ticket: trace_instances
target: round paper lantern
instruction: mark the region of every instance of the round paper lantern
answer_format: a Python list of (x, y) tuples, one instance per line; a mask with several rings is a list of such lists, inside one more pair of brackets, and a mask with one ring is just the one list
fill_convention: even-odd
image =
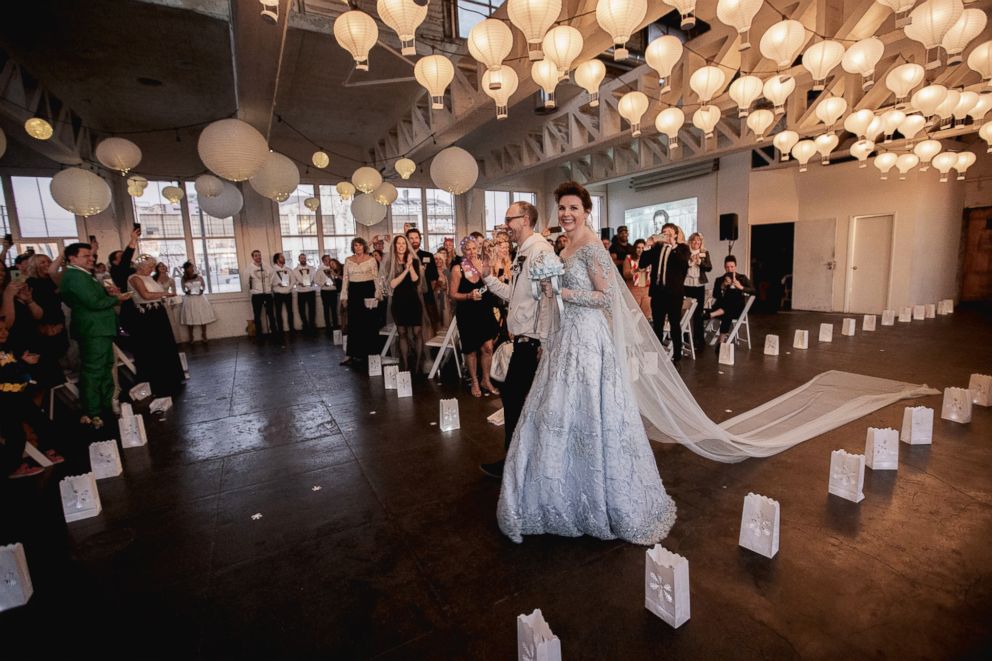
[(257, 173), (267, 158), (269, 153), (265, 138), (254, 127), (238, 119), (225, 119), (216, 121), (204, 128), (199, 137), (197, 148), (201, 160), (208, 169), (215, 174), (230, 181), (244, 181)]
[(161, 195), (167, 199), (171, 204), (178, 204), (181, 199), (185, 196), (183, 189), (177, 186), (166, 186), (161, 191)]
[(383, 181), (379, 171), (371, 167), (364, 166), (355, 170), (351, 180), (357, 190), (363, 193), (370, 193), (376, 189)]
[(986, 41), (974, 48), (968, 57), (967, 62), (968, 67), (980, 74), (983, 81), (986, 81), (989, 86), (992, 86), (992, 41)]
[(787, 99), (795, 89), (795, 79), (792, 77), (774, 75), (765, 82), (763, 89), (764, 96), (774, 104), (774, 110), (776, 114), (782, 114), (784, 111), (784, 104)]
[(841, 97), (831, 96), (821, 101), (816, 107), (815, 113), (818, 119), (829, 128), (833, 126), (842, 115), (846, 112), (848, 104), (845, 99)]
[(704, 105), (694, 112), (692, 119), (693, 125), (704, 132), (704, 139), (713, 138), (713, 132), (721, 116), (721, 112), (719, 107), (712, 105)]
[(304, 200), (304, 206), (312, 212), (316, 212), (320, 205), (320, 200), (315, 197), (309, 197)]
[(262, 167), (249, 181), (252, 188), (261, 195), (278, 202), (284, 201), (296, 190), (300, 182), (300, 174), (297, 165), (289, 158), (277, 152), (271, 152)]
[(647, 7), (647, 0), (598, 0), (596, 8), (596, 18), (598, 25), (612, 37), (614, 45), (614, 61), (622, 61), (628, 59), (629, 53), (625, 46), (631, 35), (645, 18)]
[(918, 156), (922, 165), (921, 171), (926, 171), (932, 159), (941, 151), (942, 147), (940, 141), (929, 139), (920, 142), (913, 148), (913, 153)]
[(845, 48), (840, 42), (829, 40), (824, 40), (810, 46), (803, 55), (802, 64), (812, 74), (813, 82), (812, 89), (816, 91), (823, 90), (826, 77), (841, 61), (845, 53)]
[(866, 91), (874, 85), (874, 69), (884, 52), (884, 45), (881, 40), (875, 37), (868, 37), (857, 42), (850, 47), (844, 55), (841, 62), (842, 68), (847, 72), (862, 75), (862, 88)]
[(53, 126), (47, 121), (38, 117), (34, 117), (27, 120), (24, 126), (27, 133), (32, 137), (39, 140), (46, 140), (52, 137), (53, 133)]
[(941, 43), (945, 35), (961, 16), (963, 12), (963, 0), (926, 0), (909, 13), (910, 23), (904, 27), (905, 36), (922, 44), (927, 51), (926, 56), (926, 69), (932, 69), (938, 67), (940, 63), (939, 57), (935, 57), (933, 52)]
[(589, 107), (597, 107), (599, 104), (599, 99), (598, 90), (606, 74), (606, 69), (604, 63), (597, 59), (593, 59), (582, 62), (578, 65), (575, 71), (574, 79), (577, 84), (588, 92), (590, 100)]
[(437, 154), (433, 159), (430, 170), (431, 178), (437, 187), (454, 194), (461, 194), (466, 192), (474, 186), (478, 177), (478, 165), (474, 157), (468, 152), (458, 147), (448, 147)]
[(522, 32), (528, 44), (528, 52), (530, 61), (538, 61), (544, 58), (541, 45), (543, 38), (548, 30), (558, 18), (562, 9), (562, 0), (508, 0), (507, 5), (509, 21)]
[(986, 141), (989, 146), (987, 152), (988, 153), (992, 153), (992, 122), (987, 122), (981, 126), (979, 131), (979, 135), (982, 139)]
[(549, 30), (542, 41), (542, 48), (546, 60), (552, 62), (557, 67), (560, 78), (567, 78), (569, 69), (582, 50), (584, 41), (582, 35), (576, 28), (565, 25), (560, 25)]
[(678, 10), (680, 14), (681, 20), (680, 26), (682, 30), (689, 30), (695, 26), (696, 20), (694, 13), (696, 6), (696, 0), (663, 0), (666, 4)]
[(408, 158), (404, 157), (396, 161), (394, 165), (395, 170), (404, 180), (408, 180), (416, 170), (416, 163)]
[[(482, 82), (482, 89), (485, 94), (494, 100), (496, 107), (497, 119), (500, 120), (507, 118), (508, 114), (508, 103), (510, 98), (516, 91), (518, 87), (518, 78), (516, 72), (509, 66), (501, 65), (500, 69), (494, 73), (487, 70), (483, 75)], [(498, 89), (493, 89), (490, 85), (492, 76), (498, 76), (502, 81)]]
[(816, 137), (814, 143), (821, 156), (821, 165), (829, 165), (829, 155), (833, 150), (838, 145), (839, 141), (838, 137), (833, 133), (828, 133)]
[[(496, 19), (488, 18), (481, 21), (472, 27), (467, 40), (469, 52), (474, 59), (486, 66), (490, 72), (499, 71), (500, 67), (512, 48), (513, 38), (510, 28), (502, 21)], [(500, 81), (496, 79), (491, 79), (492, 89), (499, 89)]]
[(920, 65), (912, 63), (907, 63), (894, 68), (890, 71), (886, 77), (885, 84), (895, 95), (897, 104), (903, 105), (912, 90), (924, 80), (925, 74), (924, 68)]
[(333, 32), (338, 45), (352, 54), (357, 70), (367, 71), (369, 67), (368, 62), (369, 52), (378, 40), (378, 28), (373, 18), (358, 10), (350, 10), (338, 16), (335, 20), (333, 26)]
[(739, 113), (738, 118), (748, 117), (750, 105), (761, 96), (763, 89), (763, 84), (760, 78), (752, 75), (744, 75), (732, 82), (729, 89), (729, 95), (737, 104)]
[(223, 182), (223, 188), (220, 194), (214, 197), (202, 197), (198, 199), (198, 205), (202, 211), (213, 217), (222, 219), (234, 216), (241, 211), (243, 204), (243, 195), (237, 186), (229, 182)]
[(899, 180), (906, 180), (906, 174), (919, 164), (919, 157), (911, 153), (899, 155), (896, 161), (896, 167), (900, 174)]
[(944, 36), (941, 43), (948, 56), (947, 65), (956, 64), (962, 61), (961, 53), (971, 41), (980, 35), (986, 27), (987, 19), (985, 12), (979, 9), (964, 9), (961, 15)]
[(641, 92), (637, 91), (632, 91), (623, 95), (619, 101), (618, 106), (618, 113), (629, 122), (631, 126), (632, 136), (636, 137), (641, 134), (640, 125), (640, 121), (649, 106), (649, 101), (647, 96)]
[(696, 92), (701, 102), (705, 104), (722, 91), (726, 78), (725, 74), (720, 68), (713, 66), (705, 66), (696, 70), (691, 76), (689, 81), (689, 85), (692, 90)]
[(212, 175), (204, 174), (196, 178), (194, 185), (195, 190), (200, 198), (211, 198), (216, 197), (222, 193), (224, 189), (224, 182), (220, 179)]
[(367, 226), (373, 226), (385, 219), (387, 211), (386, 207), (376, 202), (371, 194), (361, 194), (356, 196), (351, 205), (352, 214), (357, 223)]
[(859, 168), (865, 168), (867, 165), (867, 159), (875, 147), (873, 142), (866, 140), (859, 140), (853, 144), (850, 150), (851, 155), (855, 157), (859, 162)]
[(906, 118), (906, 114), (899, 110), (891, 109), (882, 114), (880, 118), (885, 136), (885, 142), (890, 142), (894, 133)]
[(784, 130), (775, 135), (773, 139), (773, 145), (780, 151), (780, 161), (787, 161), (792, 149), (799, 142), (799, 135), (795, 131), (789, 130)]
[(798, 21), (789, 19), (780, 21), (772, 25), (763, 35), (759, 43), (759, 49), (765, 57), (774, 61), (779, 70), (790, 67), (801, 49), (806, 38), (804, 25)]
[(749, 32), (753, 20), (763, 4), (763, 0), (718, 0), (717, 7), (717, 16), (720, 21), (736, 29), (740, 36), (740, 51), (747, 50), (750, 46)]
[(328, 154), (321, 150), (319, 150), (314, 152), (311, 159), (314, 166), (320, 169), (323, 169), (329, 166), (330, 158)]
[(947, 182), (949, 170), (956, 165), (958, 160), (958, 154), (954, 152), (942, 152), (933, 157), (932, 162), (933, 166), (941, 173), (940, 182)]
[(384, 23), (394, 31), (400, 39), (402, 55), (416, 55), (415, 40), (415, 31), (423, 22), (427, 16), (428, 8), (427, 3), (420, 5), (411, 0), (377, 0), (377, 12)]
[(645, 51), (645, 60), (649, 67), (655, 70), (659, 74), (660, 95), (671, 89), (669, 82), (674, 66), (682, 56), (684, 49), (682, 42), (676, 37), (666, 34), (651, 41)]
[(913, 138), (926, 126), (926, 121), (921, 115), (915, 114), (907, 116), (904, 120), (898, 127), (898, 132), (911, 143)]
[(682, 109), (675, 107), (671, 107), (664, 110), (657, 115), (655, 122), (655, 126), (658, 131), (668, 137), (668, 142), (669, 150), (678, 148), (678, 134), (685, 122), (685, 116)]
[(942, 85), (936, 84), (932, 84), (922, 88), (913, 94), (911, 101), (912, 107), (921, 112), (924, 116), (928, 118), (934, 115), (938, 106), (947, 98), (948, 89)]
[(346, 201), (350, 199), (355, 195), (356, 189), (349, 181), (342, 181), (337, 184), (335, 188), (342, 200)]
[(95, 153), (98, 161), (107, 168), (126, 174), (140, 163), (142, 156), (141, 149), (134, 143), (124, 138), (111, 137), (100, 142), (96, 148)]
[(531, 77), (543, 90), (546, 96), (544, 108), (556, 108), (555, 92), (559, 79), (559, 74), (557, 65), (550, 61), (545, 59), (533, 63), (531, 67)]
[(746, 121), (747, 126), (754, 132), (757, 141), (761, 141), (765, 138), (765, 134), (772, 125), (775, 119), (775, 115), (772, 111), (765, 109), (759, 109), (749, 115)]
[(87, 217), (100, 213), (110, 205), (112, 197), (109, 185), (100, 177), (92, 172), (76, 167), (72, 167), (61, 171), (52, 178), (50, 185), (50, 191), (53, 198), (60, 206), (70, 212), (80, 216)]
[(977, 157), (973, 152), (965, 151), (958, 154), (956, 162), (952, 167), (958, 172), (957, 180), (964, 180), (966, 170), (977, 161)]
[(846, 118), (844, 122), (844, 129), (860, 138), (865, 138), (869, 125), (874, 119), (874, 113), (869, 109), (863, 109), (853, 113)]
[(884, 152), (874, 158), (873, 163), (880, 172), (881, 174), (881, 180), (887, 180), (887, 174), (895, 165), (899, 157), (894, 152)]
[(446, 88), (454, 78), (454, 68), (450, 60), (442, 55), (435, 54), (421, 58), (414, 67), (414, 72), (417, 82), (427, 90), (431, 98), (432, 109), (444, 109), (444, 96)]
[(814, 141), (806, 139), (796, 143), (792, 150), (792, 155), (800, 164), (799, 172), (806, 172), (808, 162), (817, 151)]
[(372, 196), (378, 204), (388, 206), (395, 202), (398, 196), (398, 191), (392, 183), (388, 182), (384, 182), (373, 191)]
[(137, 175), (133, 175), (127, 179), (128, 193), (133, 197), (141, 197), (149, 183), (145, 177)]

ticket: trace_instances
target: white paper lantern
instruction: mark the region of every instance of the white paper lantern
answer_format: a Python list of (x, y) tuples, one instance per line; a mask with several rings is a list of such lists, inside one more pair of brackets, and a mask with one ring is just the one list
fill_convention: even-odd
[(692, 120), (695, 127), (703, 131), (704, 135), (704, 139), (712, 138), (715, 127), (719, 121), (721, 116), (721, 112), (719, 107), (712, 105), (704, 105), (694, 112)]
[(749, 32), (754, 18), (763, 4), (763, 0), (718, 0), (717, 7), (717, 16), (720, 21), (736, 29), (740, 36), (740, 51), (747, 50), (750, 46)]
[(595, 59), (591, 59), (580, 63), (576, 68), (574, 78), (576, 83), (588, 92), (590, 100), (589, 107), (597, 107), (599, 104), (599, 95), (598, 90), (606, 74), (606, 68), (602, 61)]
[(884, 45), (881, 40), (876, 37), (868, 37), (857, 42), (848, 49), (841, 61), (842, 68), (849, 73), (861, 74), (863, 80), (862, 85), (863, 90), (869, 90), (874, 85), (874, 69), (884, 52)]
[(846, 100), (842, 97), (831, 96), (821, 101), (817, 105), (815, 111), (817, 118), (829, 128), (833, 126), (842, 115), (846, 112), (848, 105)]
[(696, 93), (703, 104), (707, 104), (715, 96), (719, 95), (723, 89), (726, 78), (725, 74), (719, 67), (711, 66), (704, 66), (694, 71), (690, 78), (689, 83), (690, 88)]
[(965, 119), (970, 111), (978, 102), (979, 98), (977, 93), (970, 91), (964, 91), (960, 93), (958, 102), (952, 110), (952, 115), (958, 123)]
[(262, 167), (249, 181), (252, 188), (261, 195), (278, 202), (286, 200), (297, 188), (300, 182), (300, 174), (297, 165), (290, 159), (284, 155), (277, 152), (271, 152)]
[(863, 168), (867, 166), (867, 159), (875, 148), (875, 144), (870, 141), (861, 139), (857, 141), (851, 146), (850, 151), (851, 155), (855, 157), (859, 162), (859, 167)]
[(684, 51), (683, 43), (676, 37), (671, 35), (664, 35), (651, 41), (645, 51), (645, 62), (659, 74), (660, 95), (671, 89), (669, 81), (674, 67), (681, 57)]
[(627, 93), (622, 96), (618, 104), (618, 113), (629, 122), (631, 126), (632, 136), (635, 137), (641, 135), (640, 125), (640, 121), (649, 106), (649, 101), (647, 96), (641, 92), (637, 91), (633, 91)]
[(431, 99), (431, 108), (439, 110), (444, 108), (444, 96), (446, 88), (454, 78), (454, 68), (450, 60), (442, 55), (435, 54), (423, 57), (415, 63), (414, 72), (417, 82), (427, 90)]
[(898, 127), (899, 133), (911, 143), (913, 139), (926, 125), (926, 120), (920, 115), (914, 114), (906, 117), (902, 123)]
[(774, 61), (779, 70), (791, 67), (806, 39), (805, 27), (798, 21), (789, 19), (780, 21), (772, 25), (763, 35), (759, 44), (759, 48), (763, 56)]
[(954, 110), (960, 101), (961, 94), (958, 90), (948, 89), (944, 100), (939, 104), (935, 110), (935, 114), (943, 121), (949, 120), (953, 115)]
[(763, 89), (763, 84), (760, 78), (752, 75), (746, 75), (740, 77), (731, 83), (729, 90), (729, 95), (737, 104), (739, 112), (738, 117), (742, 118), (748, 116), (750, 105), (761, 96)]
[(47, 140), (51, 138), (54, 132), (52, 125), (44, 119), (39, 117), (32, 117), (25, 121), (24, 127), (26, 132), (32, 137), (39, 140)]
[(875, 118), (873, 111), (866, 108), (857, 111), (845, 118), (844, 125), (845, 130), (861, 138), (866, 138), (868, 127)]
[(576, 28), (565, 25), (560, 25), (549, 30), (542, 41), (542, 49), (546, 59), (556, 65), (560, 77), (566, 77), (574, 61), (582, 51), (584, 41), (582, 35)]
[(873, 161), (874, 165), (881, 173), (881, 180), (887, 180), (887, 174), (895, 165), (899, 157), (894, 152), (884, 152), (875, 157)]
[(814, 141), (806, 139), (796, 143), (791, 152), (793, 157), (800, 163), (799, 172), (806, 172), (808, 162), (817, 151)]
[(224, 182), (217, 177), (207, 174), (203, 174), (196, 178), (194, 185), (195, 190), (200, 198), (210, 198), (219, 196), (224, 188)]
[(197, 148), (200, 159), (211, 172), (230, 181), (244, 181), (257, 173), (267, 158), (269, 153), (265, 138), (252, 126), (238, 119), (226, 119), (216, 121), (204, 128), (199, 137)]
[(885, 83), (888, 88), (895, 95), (897, 104), (904, 104), (905, 100), (909, 97), (911, 91), (924, 80), (925, 70), (920, 64), (908, 63), (896, 67), (890, 71), (886, 77)]
[(884, 128), (881, 120), (879, 117), (875, 117), (869, 124), (865, 133), (865, 138), (874, 142), (877, 142), (877, 138), (882, 134)]
[(541, 46), (544, 35), (561, 14), (562, 0), (508, 0), (507, 5), (509, 21), (523, 33), (528, 44), (529, 60), (538, 61), (544, 58)]
[(92, 172), (76, 167), (72, 167), (61, 171), (53, 177), (50, 183), (50, 191), (53, 198), (60, 206), (70, 212), (80, 216), (87, 217), (100, 213), (109, 206), (112, 198), (110, 187), (102, 178)]
[(795, 89), (795, 79), (792, 77), (774, 75), (765, 82), (763, 89), (763, 96), (774, 103), (774, 110), (776, 114), (782, 114), (784, 111), (784, 104), (787, 99)]
[(416, 55), (415, 40), (415, 31), (424, 21), (428, 12), (428, 4), (419, 5), (412, 0), (377, 0), (377, 12), (384, 23), (394, 31), (400, 39), (402, 55)]
[(379, 205), (388, 206), (395, 202), (398, 196), (398, 192), (395, 186), (389, 182), (384, 182), (372, 192), (372, 196)]
[(346, 201), (352, 198), (356, 194), (356, 189), (354, 185), (347, 181), (342, 181), (337, 184), (335, 188), (342, 200)]
[(816, 137), (814, 143), (821, 156), (821, 165), (828, 165), (831, 152), (836, 148), (839, 143), (838, 137), (833, 133), (828, 133)]
[(167, 186), (161, 190), (161, 194), (172, 204), (178, 204), (181, 199), (185, 196), (183, 189), (177, 186)]
[(357, 223), (367, 226), (372, 226), (378, 224), (386, 217), (387, 207), (377, 203), (371, 194), (361, 194), (356, 196), (351, 205), (351, 212)]
[(311, 160), (314, 166), (320, 169), (327, 168), (330, 162), (330, 158), (328, 154), (322, 150), (318, 150), (313, 153)]
[(966, 113), (976, 122), (981, 122), (990, 109), (992, 109), (992, 93), (986, 92), (978, 95), (978, 100), (972, 108)]
[(988, 145), (987, 153), (992, 153), (992, 122), (987, 122), (981, 126), (979, 131), (979, 135), (982, 139), (986, 141)]
[(906, 174), (919, 164), (919, 157), (911, 153), (899, 155), (896, 161), (896, 167), (900, 174), (899, 180), (906, 180)]
[(99, 162), (106, 167), (124, 174), (136, 167), (141, 161), (142, 153), (139, 147), (129, 140), (115, 137), (104, 139), (96, 148), (95, 154)]
[(598, 25), (612, 37), (614, 45), (614, 61), (622, 61), (628, 59), (629, 53), (625, 46), (631, 35), (645, 18), (647, 7), (647, 0), (598, 0), (596, 8), (596, 18)]
[(952, 166), (958, 173), (957, 180), (964, 180), (966, 170), (977, 161), (977, 157), (972, 151), (963, 151), (958, 154), (955, 164)]
[(992, 41), (986, 41), (974, 48), (968, 57), (967, 62), (968, 67), (980, 74), (983, 81), (992, 87)]
[(316, 197), (309, 197), (304, 200), (304, 206), (312, 212), (316, 212), (320, 205), (320, 200)]
[(789, 130), (784, 130), (775, 135), (773, 139), (773, 145), (780, 151), (780, 161), (787, 161), (792, 150), (799, 140), (799, 135), (795, 131)]
[(559, 74), (557, 65), (550, 61), (545, 59), (533, 63), (531, 69), (531, 77), (545, 92), (546, 98), (544, 104), (545, 108), (556, 108), (555, 92), (559, 79)]
[(374, 20), (367, 14), (358, 10), (351, 10), (341, 14), (334, 20), (333, 33), (339, 46), (349, 52), (355, 61), (357, 70), (368, 71), (369, 67), (368, 59), (370, 50), (378, 40), (378, 28)]
[(908, 16), (909, 12), (918, 0), (876, 0), (878, 3), (888, 7), (894, 12), (896, 17), (895, 22), (895, 26), (897, 29), (905, 27), (908, 22)]
[(957, 165), (958, 159), (958, 154), (954, 152), (942, 152), (933, 157), (932, 161), (933, 167), (941, 173), (940, 182), (948, 182), (948, 174), (953, 167)]
[(697, 0), (663, 0), (666, 4), (678, 10), (681, 18), (680, 26), (682, 30), (689, 30), (695, 26), (696, 20), (694, 13), (696, 6)]
[(128, 193), (133, 197), (141, 197), (149, 183), (145, 177), (137, 175), (133, 175), (127, 179)]
[(432, 180), (437, 187), (456, 195), (465, 193), (474, 186), (478, 177), (478, 165), (474, 157), (468, 152), (461, 148), (452, 146), (445, 149), (438, 153), (433, 159), (430, 170)]
[(243, 206), (243, 197), (241, 192), (236, 185), (229, 182), (223, 182), (223, 188), (220, 194), (214, 197), (202, 197), (198, 199), (198, 205), (202, 211), (215, 218), (227, 218), (232, 217), (239, 213)]
[(666, 135), (669, 140), (668, 144), (669, 150), (678, 148), (678, 134), (685, 121), (684, 113), (682, 109), (675, 107), (670, 107), (660, 112), (657, 116), (655, 122), (656, 129), (661, 133)]
[[(502, 64), (499, 70), (495, 74), (487, 70), (483, 75), (482, 80), (482, 89), (485, 94), (494, 100), (496, 106), (497, 120), (505, 119), (508, 115), (508, 105), (510, 97), (516, 92), (519, 83), (517, 75), (513, 68)], [(498, 89), (493, 89), (490, 84), (490, 80), (493, 75), (498, 75), (501, 79), (501, 84)]]
[(926, 56), (926, 69), (932, 69), (938, 67), (940, 63), (939, 57), (935, 57), (932, 51), (940, 45), (945, 35), (960, 17), (963, 12), (963, 5), (962, 0), (926, 0), (910, 12), (910, 23), (904, 27), (905, 36), (922, 44), (927, 51)]
[(913, 153), (919, 157), (922, 171), (926, 171), (933, 157), (940, 153), (942, 147), (940, 141), (929, 139), (920, 142), (913, 148)]
[(373, 167), (364, 166), (355, 170), (352, 176), (351, 180), (357, 190), (363, 193), (370, 193), (376, 189), (383, 181), (380, 172)]
[(893, 135), (901, 123), (906, 119), (906, 114), (899, 110), (891, 109), (882, 114), (880, 118), (885, 136), (885, 142), (890, 142)]
[(937, 108), (946, 98), (948, 93), (948, 89), (942, 85), (936, 84), (932, 84), (924, 87), (919, 90), (912, 95), (911, 102), (912, 107), (921, 112), (927, 118), (933, 116)]
[(408, 158), (404, 157), (396, 161), (394, 168), (403, 180), (408, 180), (416, 170), (416, 163)]
[[(510, 28), (502, 21), (496, 19), (488, 18), (476, 24), (470, 31), (467, 41), (469, 51), (473, 58), (487, 67), (490, 72), (497, 72), (512, 48), (513, 38)], [(498, 89), (501, 82), (492, 77), (489, 82), (493, 89)]]
[(767, 130), (771, 127), (776, 117), (772, 111), (765, 109), (759, 109), (749, 115), (746, 121), (747, 127), (751, 129), (754, 133), (757, 141), (762, 141), (765, 137)]
[(829, 40), (824, 40), (810, 46), (805, 52), (802, 59), (802, 65), (811, 73), (813, 80), (812, 89), (816, 91), (824, 89), (825, 80), (829, 74), (841, 61), (845, 53), (845, 48), (840, 42)]
[(970, 42), (981, 34), (986, 27), (987, 19), (985, 12), (979, 9), (964, 9), (961, 15), (944, 36), (940, 43), (948, 55), (947, 65), (960, 63), (962, 59), (961, 54)]

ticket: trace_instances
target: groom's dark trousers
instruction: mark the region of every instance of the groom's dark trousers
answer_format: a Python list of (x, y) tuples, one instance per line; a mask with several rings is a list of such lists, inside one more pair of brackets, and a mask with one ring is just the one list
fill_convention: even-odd
[(525, 336), (519, 336), (514, 339), (514, 350), (507, 370), (506, 379), (501, 389), (501, 395), (504, 412), (505, 448), (509, 448), (517, 424), (534, 379), (538, 363), (538, 353), (541, 345), (539, 340)]

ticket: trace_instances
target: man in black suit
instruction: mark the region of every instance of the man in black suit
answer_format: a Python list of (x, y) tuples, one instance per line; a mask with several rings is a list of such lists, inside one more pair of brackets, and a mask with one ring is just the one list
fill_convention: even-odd
[(678, 365), (682, 356), (682, 335), (680, 325), (685, 281), (688, 269), (690, 251), (688, 245), (676, 243), (679, 229), (674, 223), (665, 223), (652, 248), (642, 253), (638, 263), (640, 268), (652, 267), (649, 292), (655, 333), (661, 341), (663, 334), (666, 317), (669, 321), (673, 353), (672, 361)]

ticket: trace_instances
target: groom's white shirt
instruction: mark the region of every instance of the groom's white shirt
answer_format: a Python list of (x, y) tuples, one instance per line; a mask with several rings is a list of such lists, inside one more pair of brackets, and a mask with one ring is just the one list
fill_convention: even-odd
[(551, 245), (541, 234), (535, 232), (518, 247), (517, 255), (513, 262), (510, 284), (504, 283), (492, 275), (486, 276), (484, 281), (490, 291), (508, 302), (507, 329), (512, 336), (526, 336), (546, 341), (550, 324), (550, 306), (546, 304), (546, 297), (534, 298), (530, 284), (530, 265), (538, 253), (554, 251)]

